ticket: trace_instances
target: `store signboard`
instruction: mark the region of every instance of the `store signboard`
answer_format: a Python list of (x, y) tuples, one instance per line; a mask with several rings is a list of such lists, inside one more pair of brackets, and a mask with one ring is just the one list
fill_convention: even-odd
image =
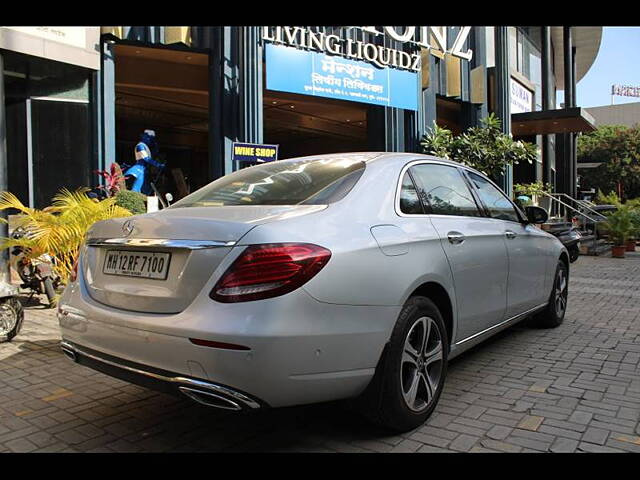
[(255, 164), (268, 162), (277, 160), (278, 154), (278, 145), (277, 145), (242, 143), (234, 142), (232, 146), (232, 160), (235, 161)]
[(267, 89), (272, 90), (366, 103), (384, 106), (400, 108), (417, 111), (418, 107), (418, 78), (415, 72), (386, 67), (380, 68), (367, 62), (279, 45), (266, 44)]
[(533, 92), (514, 79), (515, 78), (510, 78), (510, 110), (511, 114), (524, 113), (533, 111)]
[(65, 27), (43, 26), (33, 26), (25, 27), (11, 26), (5, 28), (48, 40), (54, 41), (81, 48), (85, 48), (86, 44), (86, 27)]
[(640, 87), (636, 87), (623, 85), (619, 85), (615, 84), (612, 87), (611, 95), (636, 97), (640, 97)]
[(0, 27), (0, 48), (38, 57), (88, 68), (99, 71), (101, 65), (100, 48), (100, 27), (17, 26)]
[(421, 70), (421, 50), (430, 51), (439, 58), (443, 58), (445, 53), (466, 60), (471, 60), (473, 51), (465, 47), (472, 27), (466, 26), (458, 27), (456, 38), (448, 37), (449, 27), (425, 27), (405, 26), (400, 33), (395, 27), (386, 26), (379, 30), (376, 26), (344, 27), (346, 33), (353, 29), (404, 44), (413, 46), (408, 53), (403, 47), (399, 49), (383, 45), (378, 42), (370, 43), (366, 41), (343, 37), (334, 33), (330, 34), (307, 27), (293, 26), (263, 26), (262, 38), (266, 42), (337, 55), (356, 60), (363, 60), (382, 68), (387, 67), (417, 71)]

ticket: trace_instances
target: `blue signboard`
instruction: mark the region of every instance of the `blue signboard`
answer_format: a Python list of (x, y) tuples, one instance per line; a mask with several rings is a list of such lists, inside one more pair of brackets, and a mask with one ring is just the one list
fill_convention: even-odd
[(316, 96), (367, 103), (413, 110), (417, 110), (418, 81), (416, 72), (385, 67), (380, 68), (366, 62), (268, 43), (266, 47), (267, 89)]
[(255, 164), (258, 163), (262, 163), (277, 160), (278, 154), (278, 145), (255, 144), (245, 143), (238, 143), (234, 142), (232, 146), (232, 161), (247, 162)]

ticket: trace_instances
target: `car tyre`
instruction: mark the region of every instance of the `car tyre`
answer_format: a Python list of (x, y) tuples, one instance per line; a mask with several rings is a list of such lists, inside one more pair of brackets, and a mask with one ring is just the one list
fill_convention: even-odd
[(437, 307), (429, 298), (416, 296), (409, 299), (404, 306), (394, 327), (390, 340), (384, 350), (373, 379), (361, 399), (365, 416), (376, 424), (389, 429), (402, 432), (414, 429), (423, 424), (434, 410), (442, 391), (446, 375), (449, 344), (447, 332), (441, 313)]
[(566, 311), (568, 296), (568, 290), (569, 272), (567, 264), (560, 259), (557, 266), (553, 284), (548, 303), (543, 311), (534, 316), (534, 320), (539, 327), (546, 328), (555, 328), (562, 324)]

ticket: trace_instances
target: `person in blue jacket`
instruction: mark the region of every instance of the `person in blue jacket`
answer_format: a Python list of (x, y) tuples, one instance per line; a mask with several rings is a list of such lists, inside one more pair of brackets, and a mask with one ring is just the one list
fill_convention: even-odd
[(130, 190), (142, 193), (146, 195), (152, 195), (153, 193), (150, 184), (150, 176), (149, 167), (153, 166), (160, 169), (164, 168), (164, 164), (154, 159), (158, 154), (158, 149), (154, 130), (144, 130), (139, 142), (135, 147), (135, 153), (136, 163), (125, 172), (125, 176), (129, 178), (132, 183)]

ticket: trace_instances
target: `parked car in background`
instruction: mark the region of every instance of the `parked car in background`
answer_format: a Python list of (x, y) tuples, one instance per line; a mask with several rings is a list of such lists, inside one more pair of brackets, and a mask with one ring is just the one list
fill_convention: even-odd
[(552, 328), (562, 323), (566, 309), (570, 257), (559, 240), (534, 225), (546, 221), (545, 210), (528, 206), (526, 216), (496, 185), (479, 172), (454, 162), (424, 155), (400, 153), (356, 153), (295, 158), (250, 167), (222, 177), (160, 212), (100, 222), (91, 228), (81, 252), (77, 274), (62, 296), (59, 311), (63, 351), (76, 362), (141, 385), (184, 394), (202, 404), (233, 410), (253, 410), (353, 398), (371, 420), (396, 430), (409, 430), (423, 423), (434, 409), (444, 386), (448, 360), (503, 329), (535, 314), (538, 324)]

